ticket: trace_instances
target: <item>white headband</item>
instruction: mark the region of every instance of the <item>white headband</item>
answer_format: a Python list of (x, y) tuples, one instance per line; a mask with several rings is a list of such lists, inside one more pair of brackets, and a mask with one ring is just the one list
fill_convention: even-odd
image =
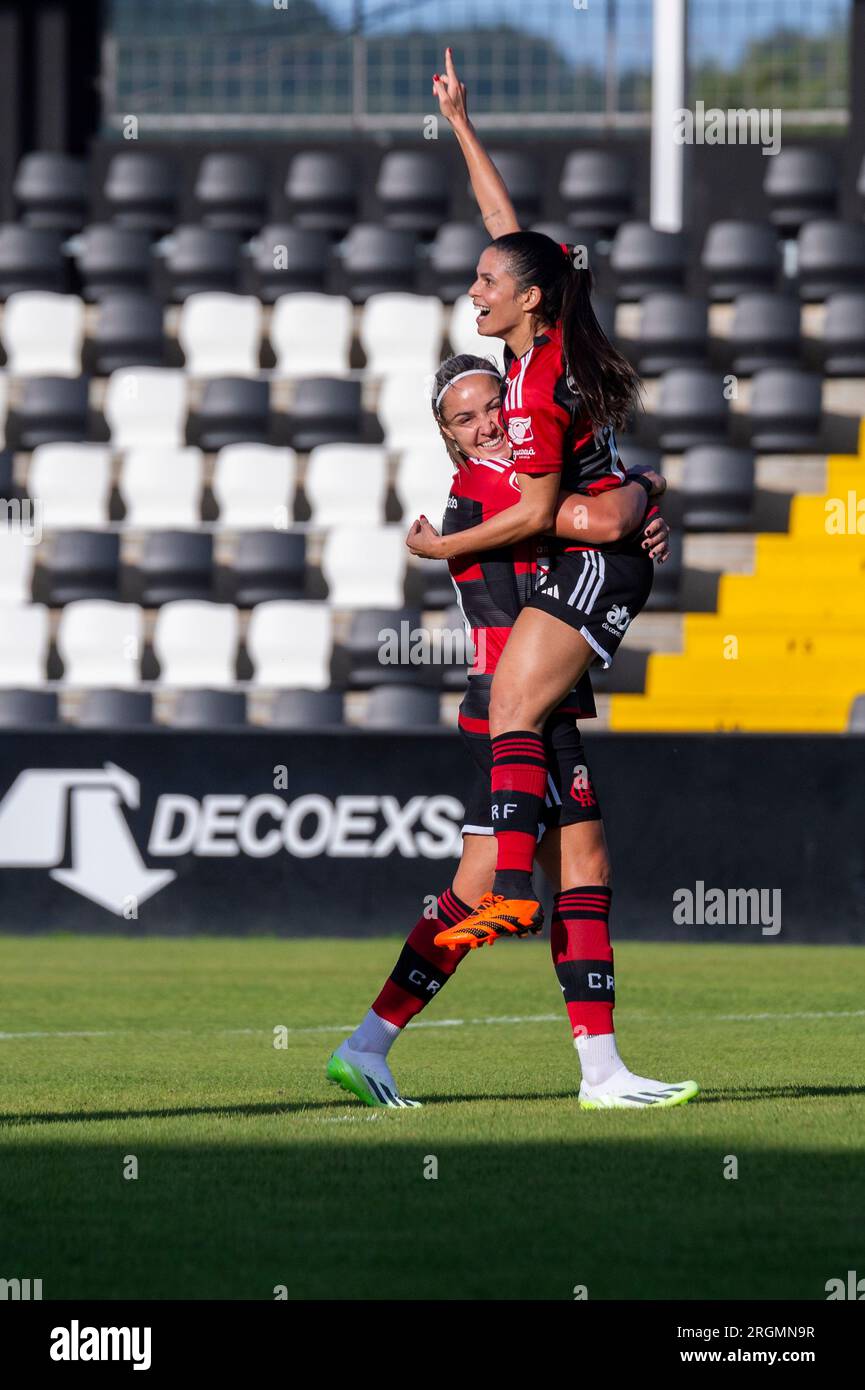
[(438, 409), (443, 396), (451, 386), (461, 379), (470, 375), (483, 374), (491, 375), (502, 381), (498, 371), (492, 368), (474, 368), (459, 373), (446, 384), (437, 395), (435, 402), (436, 409)]

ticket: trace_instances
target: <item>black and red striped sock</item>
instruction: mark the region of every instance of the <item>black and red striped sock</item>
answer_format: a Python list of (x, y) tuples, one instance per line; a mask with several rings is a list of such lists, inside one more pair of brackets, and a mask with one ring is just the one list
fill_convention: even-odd
[(609, 934), (610, 888), (601, 885), (579, 887), (562, 891), (555, 895), (551, 927), (551, 949), (554, 966), (562, 990), (574, 1038), (614, 1033), (613, 1010), (615, 1001), (614, 990), (613, 955)]
[(464, 903), (449, 888), (437, 899), (435, 916), (420, 918), (406, 940), (396, 964), (372, 1006), (376, 1014), (402, 1029), (438, 995), (470, 948), (462, 945), (453, 949), (435, 946), (434, 937), (438, 932), (465, 919), (473, 909)]
[(508, 731), (492, 738), (492, 767), (491, 782), (492, 822), (497, 844), (497, 860), (493, 891), (510, 898), (534, 898), (532, 875), (537, 839), (537, 830), (544, 804), (547, 774), (547, 764), (542, 736), (532, 731)]

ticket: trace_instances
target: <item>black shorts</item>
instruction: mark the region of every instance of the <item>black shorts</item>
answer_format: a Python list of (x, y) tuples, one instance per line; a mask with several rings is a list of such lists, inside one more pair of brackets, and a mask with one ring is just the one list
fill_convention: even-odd
[[(579, 729), (571, 715), (554, 715), (547, 722), (544, 732), (548, 769), (546, 802), (538, 829), (538, 839), (545, 830), (582, 822), (600, 820), (602, 815), (589, 770)], [(461, 728), (460, 733), (476, 764), (475, 779), (467, 799), (462, 834), (492, 835), (491, 796), (492, 746), (488, 735), (471, 733)]]
[(653, 561), (644, 553), (612, 553), (589, 549), (551, 555), (548, 570), (539, 576), (539, 586), (526, 605), (549, 613), (576, 629), (596, 652), (605, 667), (609, 667), (628, 627), (647, 601), (653, 583)]

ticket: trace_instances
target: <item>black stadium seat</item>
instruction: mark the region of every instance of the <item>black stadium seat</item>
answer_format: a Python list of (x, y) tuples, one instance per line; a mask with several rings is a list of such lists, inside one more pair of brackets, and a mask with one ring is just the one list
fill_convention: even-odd
[(300, 598), (304, 595), (306, 543), (304, 534), (274, 530), (270, 531), (244, 531), (239, 534), (231, 571), (234, 591), (232, 597), (238, 607), (250, 607), (265, 601)]
[(212, 595), (213, 544), (211, 535), (202, 532), (161, 531), (146, 533), (138, 568), (141, 605), (147, 607), (155, 607), (170, 601), (182, 599), (210, 599)]
[(865, 376), (865, 291), (834, 295), (827, 300), (823, 330), (820, 342), (824, 374), (828, 376)]
[(81, 227), (86, 217), (88, 190), (87, 168), (83, 160), (67, 154), (44, 151), (37, 151), (24, 155), (19, 162), (12, 191), (20, 209), (22, 220), (30, 226), (47, 228), (69, 233)]
[(594, 293), (592, 297), (592, 306), (596, 317), (604, 333), (611, 342), (616, 342), (616, 301), (614, 296)]
[(763, 186), (770, 205), (770, 220), (784, 235), (795, 235), (801, 226), (810, 219), (831, 217), (836, 207), (838, 177), (834, 161), (831, 156), (814, 147), (785, 148), (766, 160), (767, 167)]
[(420, 727), (438, 726), (439, 722), (439, 694), (437, 690), (417, 685), (399, 685), (395, 684), (377, 687), (370, 691), (366, 708), (364, 724), (368, 728), (414, 730)]
[(354, 303), (361, 303), (374, 293), (389, 291), (411, 291), (414, 287), (417, 264), (417, 240), (411, 231), (367, 223), (359, 223), (354, 226), (340, 248), (343, 271), (347, 282), (347, 293)]
[(789, 295), (755, 292), (739, 296), (735, 303), (729, 338), (733, 372), (747, 376), (770, 367), (797, 364), (800, 352), (800, 306), (798, 300)]
[(73, 254), (82, 285), (82, 296), (89, 301), (99, 301), (107, 295), (129, 290), (146, 291), (149, 287), (153, 263), (149, 233), (140, 229), (122, 227), (109, 223), (88, 225), (75, 240)]
[(58, 705), (57, 696), (54, 691), (41, 689), (36, 690), (26, 689), (0, 688), (0, 728), (10, 729), (53, 725), (58, 722)]
[(162, 305), (144, 293), (120, 291), (106, 296), (101, 300), (91, 340), (96, 372), (106, 376), (118, 369), (136, 366), (160, 366), (164, 364), (165, 348)]
[(777, 233), (769, 224), (731, 220), (714, 223), (707, 231), (701, 258), (702, 268), (708, 277), (710, 297), (715, 301), (728, 301), (747, 291), (758, 289), (771, 290), (775, 285), (780, 267), (780, 251)]
[(17, 447), (23, 450), (32, 450), (41, 444), (64, 441), (77, 442), (86, 439), (88, 428), (88, 382), (86, 378), (38, 377), (24, 380), (20, 399), (14, 414), (17, 427)]
[(76, 714), (75, 722), (79, 727), (108, 729), (126, 729), (152, 725), (152, 694), (148, 691), (104, 688), (88, 690), (83, 695)]
[(567, 209), (568, 220), (572, 228), (590, 228), (610, 237), (633, 213), (633, 174), (628, 161), (623, 156), (603, 150), (584, 150), (571, 153), (567, 158), (562, 170), (559, 186), (560, 195)]
[(376, 193), (382, 208), (385, 222), (389, 227), (409, 230), (430, 237), (447, 217), (449, 196), (447, 168), (445, 162), (428, 152), (396, 150), (386, 153), (380, 167), (376, 184)]
[(482, 253), (490, 243), (488, 234), (479, 226), (469, 223), (446, 223), (440, 227), (431, 245), (429, 260), (432, 292), (438, 295), (445, 303), (452, 303), (468, 291), (476, 277), (476, 267)]
[(202, 211), (202, 220), (206, 226), (249, 234), (261, 226), (266, 215), (267, 199), (267, 187), (264, 167), (258, 159), (248, 154), (215, 153), (205, 156), (199, 168), (194, 190), (195, 197)]
[(669, 557), (663, 565), (655, 566), (653, 585), (644, 611), (651, 612), (673, 611), (679, 608), (683, 571), (683, 538), (680, 529), (674, 529), (670, 537), (669, 546), (670, 552)]
[(630, 222), (621, 224), (616, 234), (610, 256), (610, 266), (617, 278), (619, 299), (636, 300), (657, 291), (683, 288), (686, 263), (686, 243), (683, 233), (659, 231), (647, 223)]
[(246, 725), (246, 697), (243, 691), (233, 690), (191, 689), (178, 692), (170, 723), (171, 727), (192, 729), (200, 728), (240, 727)]
[(44, 571), (47, 591), (46, 600), (51, 606), (60, 606), (82, 599), (116, 600), (118, 596), (120, 552), (119, 537), (116, 532), (71, 530), (58, 530), (44, 545), (40, 554)]
[(729, 418), (729, 406), (724, 394), (724, 384), (721, 376), (710, 370), (701, 368), (679, 368), (664, 374), (660, 379), (660, 388), (656, 412), (662, 450), (677, 451), (703, 444), (726, 443)]
[(7, 223), (0, 226), (0, 299), (6, 300), (13, 293), (32, 290), (60, 292), (66, 288), (67, 269), (62, 248), (63, 238), (59, 231)]
[(277, 691), (270, 710), (269, 723), (270, 727), (299, 729), (305, 732), (314, 732), (318, 727), (337, 726), (344, 724), (343, 697), (339, 690), (314, 691), (310, 690), (293, 689)]
[(824, 220), (811, 220), (802, 227), (798, 239), (798, 273), (800, 294), (803, 300), (811, 302), (824, 300), (833, 294), (861, 288), (865, 285), (865, 225)]
[[(541, 210), (541, 180), (538, 160), (520, 150), (493, 150), (489, 153), (506, 186), (520, 225), (527, 226), (539, 217)], [(467, 192), (472, 199), (471, 184), (467, 181)]]
[[(379, 637), (380, 632), (396, 633), (396, 651), (401, 653), (404, 647), (410, 658), (411, 634), (421, 629), (422, 615), (419, 607), (404, 607), (399, 609), (372, 609), (360, 610), (352, 615), (348, 634), (342, 645), (349, 658), (348, 684), (354, 688), (364, 688), (380, 684), (428, 683), (429, 668), (419, 663), (383, 662), (379, 660), (384, 640)], [(386, 648), (389, 652), (394, 645), (392, 640)]]
[(708, 309), (705, 301), (678, 293), (650, 294), (643, 299), (637, 363), (639, 372), (650, 377), (677, 367), (700, 363), (706, 360), (708, 348)]
[(691, 449), (685, 452), (680, 487), (683, 505), (683, 524), (688, 531), (744, 531), (751, 527), (755, 482), (755, 463), (752, 451), (723, 446), (710, 446)]
[(300, 379), (297, 383), (294, 401), (289, 418), (292, 445), (297, 450), (305, 452), (321, 444), (343, 442), (359, 442), (361, 429), (361, 385), (359, 381), (325, 377)]
[(325, 290), (331, 255), (331, 243), (324, 232), (282, 224), (271, 224), (261, 230), (249, 245), (249, 263), (250, 289), (265, 303), (273, 303), (280, 295), (297, 292), (321, 292)]
[(177, 177), (174, 165), (161, 155), (141, 151), (118, 153), (110, 160), (104, 186), (104, 194), (110, 208), (112, 219), (120, 225), (146, 230), (155, 236), (166, 231), (174, 224), (177, 199)]
[(290, 204), (291, 216), (298, 227), (327, 233), (335, 236), (344, 234), (351, 226), (357, 213), (357, 188), (355, 171), (350, 163), (340, 155), (329, 152), (303, 152), (294, 157), (287, 173), (285, 192)]
[(194, 293), (236, 290), (239, 271), (241, 241), (238, 233), (185, 223), (177, 228), (160, 245), (163, 256), (170, 297), (174, 302), (181, 302)]
[(816, 451), (820, 446), (821, 406), (821, 380), (817, 375), (794, 368), (765, 370), (753, 378), (750, 410), (752, 447), (759, 452)]
[(270, 435), (269, 406), (269, 383), (265, 380), (227, 377), (207, 381), (201, 402), (193, 418), (193, 425), (200, 447), (209, 451), (216, 451), (229, 444), (242, 443), (267, 443)]
[(558, 244), (584, 248), (583, 265), (596, 274), (599, 269), (599, 258), (597, 250), (599, 234), (592, 228), (572, 226), (566, 223), (543, 221), (532, 224), (531, 230), (547, 236)]

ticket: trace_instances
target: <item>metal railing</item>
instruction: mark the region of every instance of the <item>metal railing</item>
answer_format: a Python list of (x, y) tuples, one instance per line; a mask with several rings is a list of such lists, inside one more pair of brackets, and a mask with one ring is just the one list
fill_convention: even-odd
[[(442, 66), (444, 45), (452, 43), (469, 85), (472, 114), (480, 127), (521, 131), (648, 127), (650, 116), (652, 0), (498, 0), (190, 0), (112, 0), (104, 40), (102, 83), (104, 127), (116, 131), (133, 115), (141, 132), (278, 132), (419, 131), (436, 112), (429, 77)], [(847, 32), (851, 0), (689, 0), (689, 99), (722, 108), (779, 107), (799, 124), (844, 124), (848, 109)]]

